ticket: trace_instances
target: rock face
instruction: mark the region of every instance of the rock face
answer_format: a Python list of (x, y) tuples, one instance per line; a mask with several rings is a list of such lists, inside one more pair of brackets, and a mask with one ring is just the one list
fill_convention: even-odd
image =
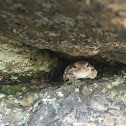
[[(125, 82), (121, 82), (121, 81), (116, 85), (113, 84), (118, 81), (116, 80), (112, 80), (115, 79), (111, 76), (109, 76), (108, 80), (104, 81), (104, 79), (99, 79), (96, 81), (88, 81), (89, 84), (83, 81), (72, 83), (72, 85), (62, 86), (60, 88), (52, 90), (49, 91), (44, 94), (41, 101), (40, 106), (39, 105), (31, 118), (31, 119), (29, 123), (29, 126), (48, 126), (46, 125), (53, 126), (79, 126), (77, 125), (84, 126), (115, 126), (113, 125), (125, 126), (126, 122), (126, 117), (125, 113), (126, 109), (125, 104), (126, 106), (125, 97), (126, 94), (125, 89), (126, 89)], [(116, 79), (120, 79), (119, 75)]]
[[(44, 0), (34, 0), (34, 2), (30, 0), (17, 0), (13, 1), (13, 0), (6, 1), (0, 0), (0, 31), (7, 36), (21, 41), (22, 43), (42, 49), (48, 49), (59, 52), (68, 56), (76, 56), (74, 57), (81, 56), (91, 58), (97, 60), (101, 60), (105, 59), (113, 62), (117, 61), (126, 64), (126, 52), (125, 33), (126, 7), (125, 0), (93, 0), (95, 1), (87, 0), (72, 0), (74, 1), (68, 0), (63, 1), (59, 0), (52, 0), (48, 1)], [(118, 31), (121, 35), (118, 34), (114, 31)]]
[(52, 72), (56, 70), (57, 66), (59, 66), (59, 61), (57, 56), (51, 52), (46, 50), (40, 50), (33, 47), (30, 47), (22, 44), (21, 42), (11, 38), (9, 38), (2, 34), (0, 34), (0, 73), (0, 80), (1, 84), (9, 84), (13, 82), (13, 84), (18, 82), (25, 81), (28, 79), (32, 78), (39, 78), (44, 79), (48, 78), (50, 72)]
[[(15, 90), (8, 90), (4, 86), (4, 92), (0, 92), (0, 126), (58, 126), (103, 126), (125, 126), (126, 122), (126, 83), (126, 67), (115, 67), (115, 68), (108, 66), (103, 68), (104, 69), (103, 73), (100, 73), (100, 77), (94, 80), (89, 79), (82, 81), (74, 82), (70, 85), (65, 85), (61, 82), (43, 82), (40, 84), (34, 81), (34, 83), (29, 85), (25, 84), (20, 85), (21, 90), (19, 90), (16, 93)], [(9, 95), (5, 94), (9, 93)]]

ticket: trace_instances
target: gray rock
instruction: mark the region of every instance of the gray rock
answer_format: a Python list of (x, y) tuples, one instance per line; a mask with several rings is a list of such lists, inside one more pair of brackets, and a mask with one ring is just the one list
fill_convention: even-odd
[[(113, 126), (114, 124), (118, 125), (125, 126), (126, 120), (125, 116), (125, 112), (120, 109), (121, 107), (125, 106), (125, 102), (120, 99), (125, 95), (121, 96), (122, 95), (115, 96), (119, 98), (117, 98), (118, 100), (113, 99), (116, 97), (111, 95), (113, 94), (111, 93), (119, 94), (123, 91), (120, 89), (124, 86), (123, 84), (118, 87), (118, 91), (115, 86), (110, 89), (106, 87), (108, 85), (100, 85), (94, 89), (94, 85), (86, 85), (87, 89), (80, 81), (81, 84), (77, 83), (73, 85), (74, 89), (71, 90), (71, 93), (65, 97), (64, 98), (64, 93), (69, 91), (64, 91), (69, 89), (70, 86), (67, 86), (68, 88), (66, 88), (63, 86), (54, 91), (46, 92), (46, 96), (42, 98), (42, 101), (44, 101), (33, 115), (29, 123), (29, 126), (35, 126), (33, 125), (39, 126), (43, 125), (44, 126), (75, 126), (79, 125), (84, 126), (82, 125), (91, 126), (109, 126), (109, 125)], [(79, 88), (79, 86), (84, 88), (85, 91), (91, 89), (94, 93), (90, 94), (86, 97), (87, 96), (84, 97), (82, 93), (76, 91), (76, 88)], [(59, 92), (59, 89), (63, 95), (61, 98), (57, 98), (57, 92)], [(104, 93), (101, 91), (105, 88), (108, 90)], [(59, 105), (59, 100), (60, 100), (60, 102), (62, 98), (62, 102)], [(117, 105), (116, 105), (117, 103), (119, 107), (117, 111)]]
[[(92, 80), (88, 79), (88, 80), (75, 81), (70, 85), (54, 86), (57, 84), (63, 84), (63, 82), (55, 82), (57, 83), (51, 82), (42, 82), (48, 86), (40, 89), (39, 84), (37, 90), (35, 85), (24, 85), (25, 88), (24, 92), (18, 92), (13, 94), (7, 95), (1, 92), (0, 103), (0, 125), (2, 126), (6, 125), (13, 126), (49, 126), (75, 126), (79, 125), (83, 126), (88, 126), (92, 125), (97, 126), (112, 126), (114, 125), (125, 126), (126, 122), (126, 118), (125, 114), (126, 110), (126, 89), (125, 82), (126, 78), (125, 74), (124, 67), (121, 69), (116, 69), (120, 73), (116, 73), (116, 75), (111, 75), (108, 71), (103, 75), (99, 78)], [(107, 68), (113, 73), (114, 69)], [(31, 92), (30, 87), (32, 90)]]
[[(126, 64), (126, 55), (125, 46), (126, 48), (125, 39), (125, 15), (126, 7), (125, 0), (119, 0), (111, 2), (111, 0), (105, 0), (101, 1), (97, 0), (93, 1), (78, 1), (64, 0), (64, 2), (59, 1), (55, 0), (45, 1), (40, 1), (36, 0), (32, 3), (31, 0), (16, 0), (16, 2), (12, 0), (8, 1), (0, 1), (1, 10), (0, 13), (0, 32), (14, 39), (19, 40), (23, 43), (27, 45), (41, 49), (48, 49), (54, 51), (61, 52), (64, 57), (73, 57), (82, 56), (88, 58), (92, 57), (92, 59), (98, 60), (104, 62), (103, 59), (105, 59), (108, 61), (115, 62), (117, 61)], [(2, 44), (2, 40), (0, 43)], [(117, 36), (120, 35), (120, 37)]]

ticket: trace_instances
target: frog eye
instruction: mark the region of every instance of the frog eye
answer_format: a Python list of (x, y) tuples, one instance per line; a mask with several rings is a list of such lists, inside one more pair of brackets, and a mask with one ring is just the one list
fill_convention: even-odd
[(78, 64), (76, 63), (71, 67), (77, 68)]
[(89, 65), (91, 64), (87, 63), (87, 67), (91, 66)]
[(92, 71), (95, 71), (94, 67), (93, 69), (92, 67)]

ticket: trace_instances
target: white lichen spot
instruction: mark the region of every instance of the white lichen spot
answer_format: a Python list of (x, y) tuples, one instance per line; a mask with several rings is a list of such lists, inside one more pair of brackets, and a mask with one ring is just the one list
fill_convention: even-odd
[(3, 98), (7, 95), (4, 94), (0, 94), (0, 98)]
[(0, 116), (0, 122), (2, 122), (3, 115), (1, 113)]
[(23, 114), (21, 117), (21, 120), (18, 124), (18, 126), (22, 126), (25, 125), (27, 120), (25, 116)]
[(14, 103), (17, 104), (19, 104), (19, 101), (16, 99), (14, 99)]
[(15, 29), (12, 30), (14, 31), (12, 32), (17, 33), (17, 30)]
[(90, 91), (93, 91), (91, 88)]
[(16, 76), (11, 76), (12, 81), (13, 80), (17, 80), (19, 78)]
[(48, 99), (46, 98), (45, 98), (41, 100), (45, 103), (43, 104), (47, 104)]
[(3, 76), (0, 76), (0, 82), (3, 78)]
[(100, 92), (105, 93), (107, 91), (106, 88), (102, 88), (104, 89)]
[(38, 100), (38, 96), (36, 92), (34, 95), (34, 99), (35, 101)]
[(97, 54), (101, 51), (97, 49), (98, 50), (93, 50), (93, 52), (91, 53), (96, 54)]
[(11, 111), (11, 109), (6, 108), (6, 107), (5, 105), (5, 109), (4, 112), (5, 110), (5, 115), (9, 115)]
[(118, 86), (118, 85), (123, 83), (124, 81), (125, 83), (125, 80), (120, 78), (119, 77), (116, 81), (112, 82), (113, 87), (114, 86)]
[(76, 87), (75, 92), (79, 93), (79, 88), (77, 88)]
[(97, 88), (97, 84), (95, 83), (93, 84), (95, 88)]
[(80, 96), (79, 98), (78, 96), (78, 101), (81, 102)]
[(125, 102), (126, 102), (126, 95), (122, 96), (121, 100)]
[(57, 93), (59, 97), (63, 97), (65, 95), (61, 93), (63, 92), (57, 92)]

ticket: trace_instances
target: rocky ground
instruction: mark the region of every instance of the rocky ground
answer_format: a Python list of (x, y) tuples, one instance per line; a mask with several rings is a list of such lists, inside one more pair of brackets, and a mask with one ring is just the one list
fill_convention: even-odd
[[(12, 88), (7, 89), (6, 85), (1, 88), (3, 89), (0, 95), (0, 126), (58, 126), (125, 126), (126, 122), (126, 82), (125, 84), (126, 76), (126, 70), (125, 72), (126, 67), (121, 65), (115, 66), (102, 66), (100, 63), (98, 71), (99, 73), (96, 79), (92, 80), (89, 79), (76, 81), (71, 83), (63, 82), (62, 80), (53, 82), (44, 82), (33, 79), (33, 80), (22, 85), (20, 83), (20, 89), (15, 87), (15, 90), (9, 90)], [(19, 92), (13, 92), (16, 90)]]

